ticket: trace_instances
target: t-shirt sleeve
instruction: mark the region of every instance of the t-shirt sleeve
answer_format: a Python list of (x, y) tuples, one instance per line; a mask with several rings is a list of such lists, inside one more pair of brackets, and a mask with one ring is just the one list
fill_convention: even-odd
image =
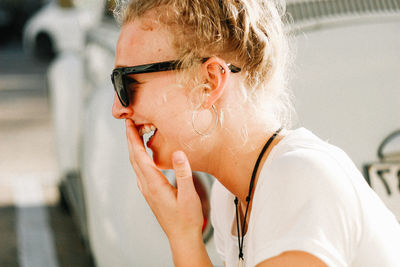
[(319, 151), (300, 150), (293, 152), (289, 152), (280, 156), (260, 175), (266, 175), (257, 192), (258, 196), (253, 205), (255, 216), (253, 229), (256, 233), (253, 242), (255, 265), (269, 258), (276, 256), (285, 251), (298, 250), (307, 252), (319, 258), (329, 266), (349, 266), (360, 236), (360, 214), (359, 201), (352, 184), (344, 169), (330, 156)]

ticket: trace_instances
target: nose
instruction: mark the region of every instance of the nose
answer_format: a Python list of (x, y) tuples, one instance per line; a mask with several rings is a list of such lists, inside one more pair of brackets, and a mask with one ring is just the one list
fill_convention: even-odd
[(112, 115), (117, 119), (126, 119), (132, 117), (133, 113), (134, 113), (133, 110), (132, 106), (130, 105), (127, 107), (122, 106), (121, 102), (120, 102), (118, 97), (115, 93), (114, 98), (114, 100), (112, 110)]

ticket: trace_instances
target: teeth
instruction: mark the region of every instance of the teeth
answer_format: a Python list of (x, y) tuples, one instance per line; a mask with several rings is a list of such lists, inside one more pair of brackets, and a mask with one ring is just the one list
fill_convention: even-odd
[(156, 130), (156, 127), (153, 125), (146, 125), (139, 130), (139, 135), (142, 136), (145, 134), (152, 132)]
[[(150, 129), (150, 131), (143, 134), (142, 138), (143, 140), (143, 144), (144, 142), (145, 146), (147, 146), (147, 142), (152, 138), (155, 133), (156, 130), (151, 130), (151, 126)], [(153, 127), (154, 129), (156, 128), (154, 127)]]

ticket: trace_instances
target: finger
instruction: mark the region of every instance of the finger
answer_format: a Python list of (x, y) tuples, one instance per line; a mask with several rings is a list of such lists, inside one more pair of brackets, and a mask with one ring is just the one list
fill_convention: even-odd
[[(137, 145), (138, 141), (139, 140), (134, 141), (135, 139), (140, 138), (140, 137), (134, 124), (132, 120), (128, 119), (125, 120), (126, 130), (126, 136), (128, 144), (129, 156), (130, 162), (136, 173), (138, 177), (138, 179), (142, 176), (142, 172), (141, 172), (136, 160), (135, 161), (134, 152), (135, 148), (134, 146), (135, 142)], [(139, 149), (138, 147), (137, 151), (141, 149), (139, 145)]]
[(136, 181), (137, 181), (137, 185), (140, 191), (143, 193), (143, 190), (141, 182), (139, 178), (137, 178)]
[(130, 157), (130, 161), (137, 174), (142, 189), (150, 183), (157, 185), (169, 183), (162, 173), (159, 170), (154, 163), (152, 159), (148, 154), (144, 146), (143, 141), (138, 132), (133, 121), (129, 119), (126, 119), (126, 134), (127, 138)]
[(144, 153), (147, 155), (144, 145), (143, 140), (140, 136), (133, 121), (131, 119), (127, 119), (125, 120), (126, 130), (126, 135), (130, 152), (137, 153)]
[(191, 169), (189, 162), (184, 152), (180, 151), (175, 151), (172, 156), (173, 166), (175, 173), (177, 184), (178, 194), (178, 198), (187, 199), (192, 197), (196, 192), (194, 185), (193, 180)]
[(129, 156), (130, 162), (136, 174), (137, 183), (139, 190), (143, 193), (147, 192), (147, 184), (145, 180), (145, 176), (140, 165), (138, 163), (138, 159), (141, 157), (149, 157), (145, 150), (143, 143), (140, 137), (133, 121), (129, 119), (125, 119), (126, 129), (126, 135), (128, 143)]
[(155, 167), (155, 165), (153, 161), (149, 155), (148, 154), (144, 146), (143, 141), (138, 132), (133, 121), (127, 118), (126, 123), (126, 132), (128, 143), (128, 145), (130, 156), (133, 162), (133, 164), (137, 164), (137, 165), (141, 170), (143, 165), (145, 165)]

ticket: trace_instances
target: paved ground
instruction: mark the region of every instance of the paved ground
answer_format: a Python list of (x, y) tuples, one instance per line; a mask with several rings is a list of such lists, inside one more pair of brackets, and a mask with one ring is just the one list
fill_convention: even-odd
[(5, 46), (0, 46), (0, 267), (93, 267), (92, 262), (88, 252), (84, 247), (80, 239), (77, 229), (73, 223), (70, 215), (58, 205), (57, 174), (57, 166), (55, 156), (54, 138), (52, 133), (51, 116), (48, 100), (48, 92), (46, 87), (45, 72), (48, 64), (37, 62), (23, 54), (21, 46), (17, 41)]

